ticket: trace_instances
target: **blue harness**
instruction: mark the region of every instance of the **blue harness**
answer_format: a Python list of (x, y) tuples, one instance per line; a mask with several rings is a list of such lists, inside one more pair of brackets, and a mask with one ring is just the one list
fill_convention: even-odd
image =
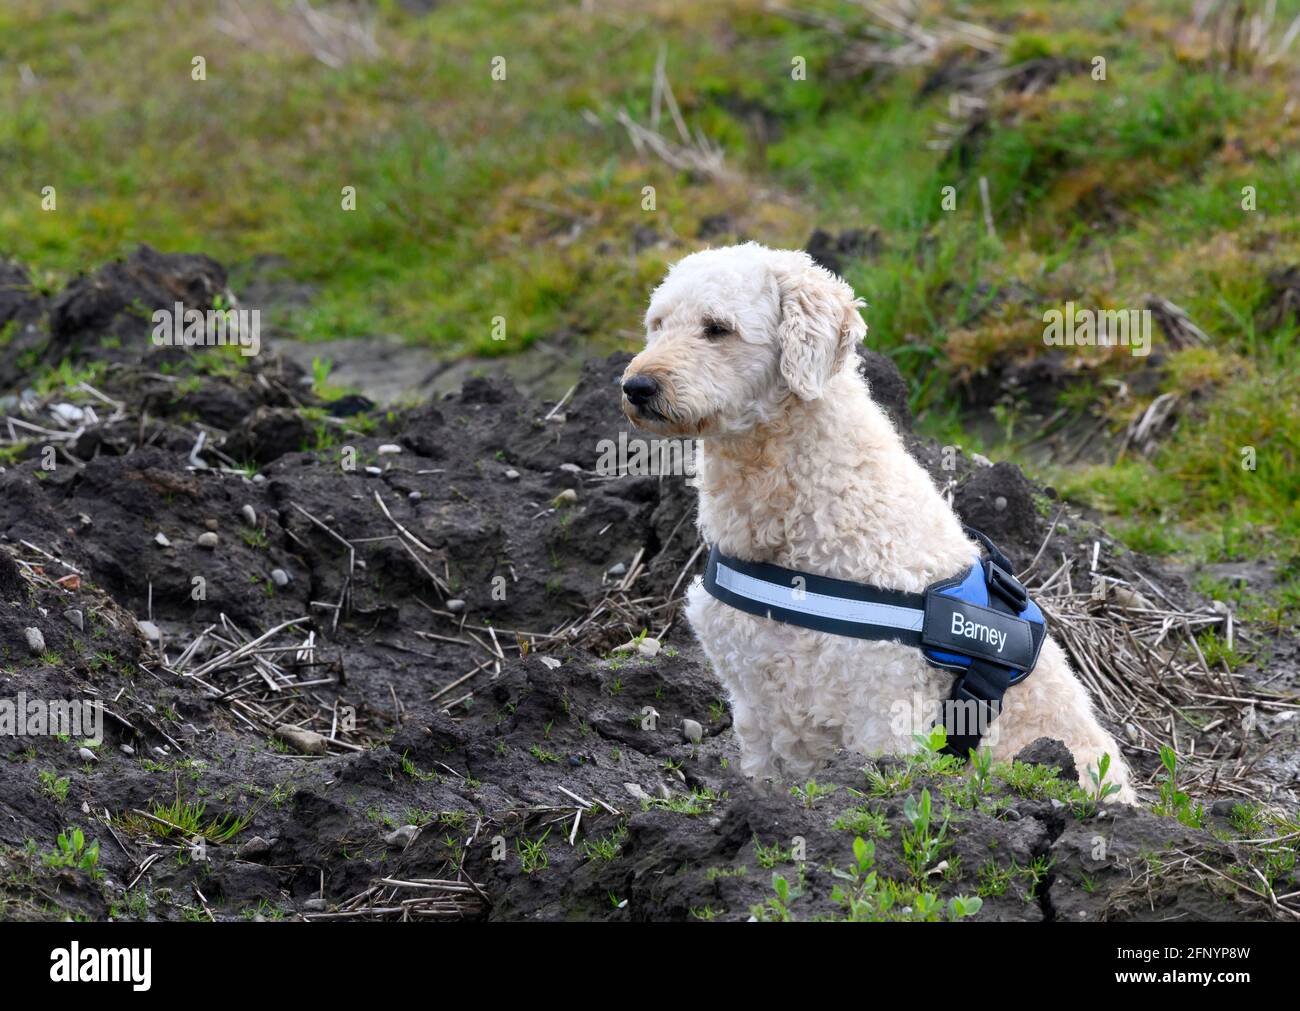
[(1012, 573), (1010, 560), (983, 534), (967, 527), (966, 532), (986, 548), (989, 558), (976, 557), (971, 567), (959, 576), (930, 585), (923, 593), (907, 593), (733, 558), (712, 547), (703, 586), (714, 597), (747, 613), (823, 632), (865, 639), (897, 642), (919, 648), (928, 664), (959, 673), (951, 695), (942, 708), (941, 722), (948, 734), (947, 752), (965, 758), (1000, 712), (1006, 689), (1024, 680), (1033, 670), (1046, 634), (1044, 616)]

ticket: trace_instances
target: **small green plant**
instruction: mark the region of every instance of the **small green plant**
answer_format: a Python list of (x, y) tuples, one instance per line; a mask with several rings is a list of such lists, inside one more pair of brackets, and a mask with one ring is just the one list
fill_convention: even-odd
[(1119, 792), (1121, 788), (1119, 784), (1106, 782), (1111, 761), (1109, 753), (1102, 753), (1095, 768), (1090, 764), (1087, 769), (1092, 788), (1091, 792), (1082, 791), (1075, 799), (1075, 815), (1081, 819), (1090, 817), (1096, 813), (1102, 803), (1109, 797)]
[(70, 781), (68, 777), (59, 777), (54, 771), (39, 771), (38, 776), (42, 791), (47, 796), (59, 803), (65, 802), (69, 793)]
[(843, 811), (831, 824), (832, 829), (838, 831), (849, 831), (869, 839), (877, 839), (889, 837), (890, 831), (885, 815), (873, 810), (868, 806), (863, 805)]
[(600, 838), (584, 841), (582, 847), (584, 857), (590, 861), (609, 862), (614, 860), (619, 854), (627, 830), (621, 825), (615, 832)]
[(933, 921), (941, 919), (956, 920), (974, 916), (983, 905), (979, 897), (957, 896), (945, 905), (937, 894), (925, 888), (903, 886), (879, 875), (874, 866), (875, 848), (873, 843), (858, 837), (853, 842), (853, 863), (848, 869), (832, 868), (832, 874), (839, 880), (831, 892), (831, 899), (842, 906), (848, 922), (874, 922), (904, 920)]
[(795, 785), (790, 788), (790, 794), (799, 798), (807, 809), (812, 809), (820, 799), (829, 796), (835, 792), (837, 787), (833, 785), (821, 786), (815, 780), (811, 780), (802, 786)]
[(1195, 828), (1203, 828), (1205, 817), (1204, 806), (1198, 803), (1193, 808), (1191, 798), (1187, 793), (1178, 789), (1176, 781), (1177, 756), (1173, 749), (1167, 745), (1160, 745), (1160, 759), (1166, 771), (1166, 775), (1159, 784), (1159, 798), (1153, 809), (1157, 814), (1175, 818), (1182, 824)]
[(915, 795), (909, 795), (904, 802), (904, 814), (909, 826), (902, 834), (904, 859), (909, 869), (918, 881), (923, 881), (930, 866), (937, 858), (945, 843), (948, 821), (947, 816), (936, 830), (933, 824), (932, 800), (928, 789), (923, 789), (918, 800)]
[(755, 854), (755, 859), (759, 866), (765, 869), (771, 869), (780, 863), (788, 863), (793, 862), (793, 851), (787, 848), (783, 848), (778, 844), (767, 846), (763, 845), (756, 835), (753, 838)]
[(56, 837), (56, 850), (44, 855), (43, 862), (48, 866), (54, 868), (70, 868), (87, 872), (96, 877), (103, 873), (97, 870), (99, 855), (99, 841), (87, 845), (84, 834), (80, 828), (70, 827)]
[(516, 841), (517, 851), (520, 857), (521, 868), (525, 874), (530, 875), (546, 869), (549, 865), (549, 856), (544, 844), (552, 829), (548, 827), (541, 837), (535, 841), (522, 837)]

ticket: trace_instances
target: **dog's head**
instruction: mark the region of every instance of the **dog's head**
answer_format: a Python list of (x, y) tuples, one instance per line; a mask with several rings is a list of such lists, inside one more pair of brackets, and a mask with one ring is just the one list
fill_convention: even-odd
[(851, 287), (801, 251), (772, 250), (753, 243), (693, 253), (674, 264), (652, 295), (646, 317), (647, 345), (629, 364), (622, 379), (622, 411), (638, 427), (663, 434), (685, 436), (739, 435), (777, 419), (793, 400), (816, 400), (833, 374), (851, 363), (853, 347), (867, 332)]

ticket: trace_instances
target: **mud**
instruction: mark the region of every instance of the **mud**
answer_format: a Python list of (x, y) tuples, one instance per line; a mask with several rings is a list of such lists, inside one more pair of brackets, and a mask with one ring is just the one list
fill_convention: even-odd
[[(565, 403), (538, 402), (502, 377), (468, 377), (459, 391), (397, 411), (319, 402), (301, 366), (268, 350), (256, 358), (154, 349), (139, 309), (180, 301), (204, 309), (226, 289), (225, 271), (209, 259), (144, 251), (79, 279), (51, 299), (0, 283), (0, 318), (20, 319), (28, 366), (7, 362), (8, 413), (17, 418), (45, 362), (99, 366), (21, 415), (57, 433), (52, 404), (93, 407), (98, 420), (48, 454), (40, 437), (11, 453), (0, 479), (0, 699), (99, 700), (106, 710), (102, 742), (83, 753), (80, 736), (0, 736), (0, 918), (21, 919), (445, 918), (633, 920), (775, 916), (773, 873), (798, 885), (784, 912), (799, 919), (844, 915), (832, 869), (852, 866), (854, 837), (874, 838), (877, 874), (907, 888), (984, 897), (980, 919), (1267, 918), (1267, 904), (1195, 866), (1174, 874), (1155, 855), (1192, 848), (1206, 867), (1231, 868), (1235, 843), (1140, 809), (1080, 810), (1059, 782), (1000, 769), (973, 795), (967, 779), (932, 759), (840, 757), (807, 784), (749, 782), (739, 775), (727, 704), (672, 602), (700, 565), (692, 492), (681, 477), (598, 474), (603, 453), (626, 429), (612, 392), (627, 355), (586, 362)], [(311, 668), (283, 662), (311, 687), (282, 690), (356, 719), (336, 729), (315, 721), (325, 754), (303, 754), (235, 706), (237, 677), (212, 688), (178, 671), (185, 648), (224, 617), (249, 638), (298, 617), (316, 638)], [(909, 445), (967, 518), (1000, 539), (1019, 565), (1043, 543), (1049, 500), (1007, 464), (987, 468), (906, 433)], [(934, 861), (918, 869), (904, 860), (905, 804), (925, 790), (948, 825)], [(864, 369), (901, 429), (907, 426), (906, 386), (883, 357), (864, 355)], [(59, 865), (56, 836), (75, 825), (100, 848), (89, 866)], [(383, 881), (452, 881), (439, 902), (402, 906), (412, 894)], [(1070, 536), (1054, 535), (1052, 550), (1077, 551), (1091, 528), (1073, 515)], [(200, 845), (177, 813), (176, 802), (202, 806)], [(656, 655), (615, 650), (645, 632), (663, 641)], [(1055, 752), (1043, 741), (1026, 758), (1050, 763)], [(901, 901), (889, 918), (920, 915)], [(40, 629), (44, 648), (30, 646), (27, 629)]]

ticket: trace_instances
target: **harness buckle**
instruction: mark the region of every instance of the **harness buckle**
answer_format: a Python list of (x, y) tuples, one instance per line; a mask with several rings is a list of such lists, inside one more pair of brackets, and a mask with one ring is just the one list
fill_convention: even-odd
[(1028, 592), (1018, 579), (991, 559), (987, 559), (984, 564), (986, 583), (991, 593), (995, 593), (1012, 608), (1013, 613), (1019, 615), (1028, 606), (1029, 600)]

